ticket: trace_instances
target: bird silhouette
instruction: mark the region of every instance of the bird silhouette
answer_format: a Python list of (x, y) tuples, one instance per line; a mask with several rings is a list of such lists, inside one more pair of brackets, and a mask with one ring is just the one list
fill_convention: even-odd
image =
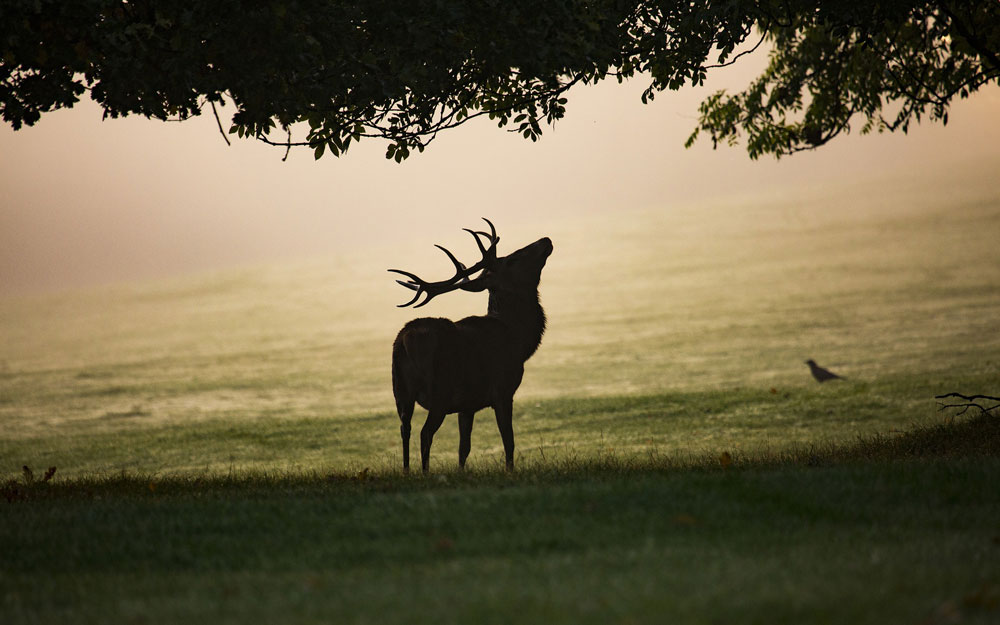
[(844, 379), (844, 378), (822, 367), (818, 366), (814, 360), (810, 359), (804, 362), (809, 366), (812, 376), (820, 383), (830, 380), (837, 379)]

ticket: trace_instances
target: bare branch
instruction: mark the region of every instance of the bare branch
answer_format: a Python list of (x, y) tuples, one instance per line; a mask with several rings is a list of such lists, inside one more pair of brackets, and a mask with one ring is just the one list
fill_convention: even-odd
[(965, 401), (967, 403), (961, 403), (947, 404), (943, 402), (938, 402), (939, 411), (954, 408), (962, 408), (956, 415), (960, 416), (964, 414), (971, 408), (978, 408), (982, 414), (986, 414), (996, 409), (1000, 408), (1000, 403), (987, 407), (977, 402), (977, 400), (983, 400), (996, 402), (1000, 402), (1000, 397), (984, 395), (973, 395), (969, 396), (954, 392), (935, 396), (935, 399), (944, 399), (954, 397)]

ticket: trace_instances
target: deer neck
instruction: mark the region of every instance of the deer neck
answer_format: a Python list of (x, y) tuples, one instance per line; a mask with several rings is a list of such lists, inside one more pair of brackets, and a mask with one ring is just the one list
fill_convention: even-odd
[(543, 308), (540, 303), (537, 290), (532, 293), (527, 293), (511, 291), (490, 290), (487, 316), (498, 318), (505, 323), (513, 330), (525, 361), (537, 350), (546, 326), (546, 320)]

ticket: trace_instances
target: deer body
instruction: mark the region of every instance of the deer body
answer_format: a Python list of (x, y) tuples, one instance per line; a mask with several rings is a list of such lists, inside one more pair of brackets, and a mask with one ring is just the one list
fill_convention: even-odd
[[(475, 413), (487, 407), (493, 408), (503, 443), (507, 468), (512, 470), (514, 447), (512, 420), (513, 397), (522, 380), (525, 361), (538, 349), (545, 327), (545, 316), (539, 301), (537, 289), (541, 271), (552, 248), (551, 240), (544, 238), (504, 258), (490, 258), (484, 247), (484, 260), (468, 271), (449, 254), (458, 269), (455, 279), (439, 283), (425, 283), (411, 274), (400, 272), (416, 280), (402, 285), (417, 289), (429, 286), (427, 301), (443, 289), (446, 282), (449, 290), (490, 291), (488, 314), (454, 321), (442, 318), (420, 318), (406, 323), (393, 344), (392, 378), (403, 449), (403, 467), (408, 470), (411, 423), (415, 403), (427, 410), (428, 415), (420, 435), (421, 466), (427, 472), (433, 437), (447, 414), (458, 413), (460, 434), (459, 465), (464, 468), (471, 446), (471, 432)], [(484, 273), (470, 281), (467, 277), (479, 269)], [(491, 250), (495, 250), (496, 237), (494, 232)]]

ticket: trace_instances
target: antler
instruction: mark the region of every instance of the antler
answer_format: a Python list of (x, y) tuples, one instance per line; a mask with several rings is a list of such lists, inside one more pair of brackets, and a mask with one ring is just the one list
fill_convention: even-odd
[[(490, 233), (463, 228), (473, 236), (482, 255), (482, 259), (471, 267), (467, 268), (447, 249), (440, 245), (434, 245), (445, 253), (455, 266), (456, 272), (452, 278), (435, 282), (427, 282), (414, 274), (406, 271), (395, 269), (389, 269), (388, 271), (401, 274), (410, 280), (396, 280), (399, 284), (416, 292), (413, 299), (397, 307), (407, 307), (418, 301), (422, 294), (427, 294), (426, 298), (414, 307), (420, 307), (425, 305), (435, 296), (459, 289), (467, 289), (475, 284), (480, 278), (469, 280), (470, 276), (493, 265), (496, 261), (496, 246), (499, 240), (494, 225), (488, 219), (482, 218), (490, 226)], [(488, 248), (483, 245), (480, 236), (486, 237), (490, 244)]]

